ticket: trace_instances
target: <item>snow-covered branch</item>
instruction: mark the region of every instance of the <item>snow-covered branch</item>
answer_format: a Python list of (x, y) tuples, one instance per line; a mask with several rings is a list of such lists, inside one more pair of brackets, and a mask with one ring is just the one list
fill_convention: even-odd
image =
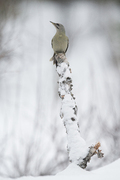
[(97, 153), (99, 158), (104, 156), (98, 148), (100, 147), (100, 143), (97, 143), (95, 146), (87, 147), (87, 145), (85, 141), (81, 136), (79, 128), (79, 126), (77, 118), (77, 109), (78, 109), (76, 104), (74, 95), (72, 92), (72, 86), (71, 70), (68, 62), (67, 62), (65, 54), (61, 53), (59, 53), (55, 55), (56, 65), (56, 69), (59, 76), (59, 87), (58, 91), (59, 95), (62, 100), (62, 104), (61, 108), (60, 117), (63, 118), (63, 122), (66, 129), (67, 136), (68, 142), (68, 148), (69, 158), (70, 162), (72, 162), (78, 165), (82, 168), (86, 168), (87, 164), (87, 162), (89, 162), (92, 156)]

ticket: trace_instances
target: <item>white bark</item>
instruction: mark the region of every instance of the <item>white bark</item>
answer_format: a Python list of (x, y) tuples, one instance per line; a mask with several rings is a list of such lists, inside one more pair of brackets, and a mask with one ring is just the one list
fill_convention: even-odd
[[(79, 129), (79, 127), (77, 117), (77, 106), (75, 100), (75, 98), (72, 92), (72, 87), (71, 70), (64, 54), (63, 53), (59, 53), (55, 55), (56, 65), (56, 69), (59, 76), (59, 83), (58, 81), (59, 86), (58, 91), (59, 95), (62, 100), (61, 112), (60, 113), (61, 118), (63, 118), (63, 122), (66, 129), (68, 144), (68, 148), (69, 158), (70, 162), (72, 162), (78, 165), (83, 168), (87, 167), (87, 163), (94, 154), (98, 153), (96, 150), (100, 147), (95, 148), (95, 146), (93, 147), (88, 148), (85, 141), (81, 136)], [(100, 150), (99, 153), (99, 157), (103, 156), (103, 155)]]

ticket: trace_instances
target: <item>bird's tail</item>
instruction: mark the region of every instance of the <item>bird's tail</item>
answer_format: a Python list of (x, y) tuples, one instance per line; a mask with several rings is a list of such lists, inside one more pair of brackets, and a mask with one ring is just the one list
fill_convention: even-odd
[(50, 61), (53, 61), (53, 57), (51, 57)]
[(55, 52), (50, 60), (51, 61), (53, 61), (53, 65), (56, 64), (55, 54)]

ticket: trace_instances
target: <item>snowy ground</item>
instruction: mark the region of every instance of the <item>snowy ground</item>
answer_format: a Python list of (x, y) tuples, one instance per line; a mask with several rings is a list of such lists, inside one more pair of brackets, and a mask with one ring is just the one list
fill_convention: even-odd
[[(44, 176), (34, 177), (28, 176), (19, 178), (17, 179), (24, 180), (56, 180), (62, 180), (60, 179), (69, 180), (119, 180), (120, 178), (120, 169), (119, 171), (120, 165), (120, 159), (119, 159), (114, 162), (108, 165), (93, 171), (87, 171), (80, 168), (76, 165), (75, 164), (71, 164), (63, 171), (59, 173), (55, 176)], [(6, 178), (0, 177), (0, 180), (10, 180), (10, 178)]]

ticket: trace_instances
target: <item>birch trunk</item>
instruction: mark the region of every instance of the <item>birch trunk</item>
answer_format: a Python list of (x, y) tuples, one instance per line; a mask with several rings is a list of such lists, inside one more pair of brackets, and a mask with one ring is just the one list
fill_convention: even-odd
[(67, 151), (68, 149), (69, 158), (70, 162), (72, 162), (78, 165), (82, 168), (86, 168), (87, 164), (87, 162), (89, 162), (91, 158), (94, 154), (98, 154), (98, 157), (103, 157), (103, 153), (101, 153), (101, 150), (97, 149), (100, 147), (100, 143), (97, 143), (94, 147), (92, 146), (88, 148), (86, 143), (84, 139), (82, 138), (80, 133), (79, 126), (77, 118), (77, 109), (78, 109), (75, 101), (75, 97), (73, 93), (72, 94), (72, 90), (73, 84), (72, 86), (71, 70), (69, 64), (66, 59), (66, 57), (63, 53), (59, 53), (55, 55), (56, 65), (56, 69), (59, 76), (59, 78), (58, 85), (59, 83), (58, 93), (61, 99), (62, 99), (62, 103), (61, 107), (60, 116), (63, 120), (64, 125), (66, 129), (68, 144)]

